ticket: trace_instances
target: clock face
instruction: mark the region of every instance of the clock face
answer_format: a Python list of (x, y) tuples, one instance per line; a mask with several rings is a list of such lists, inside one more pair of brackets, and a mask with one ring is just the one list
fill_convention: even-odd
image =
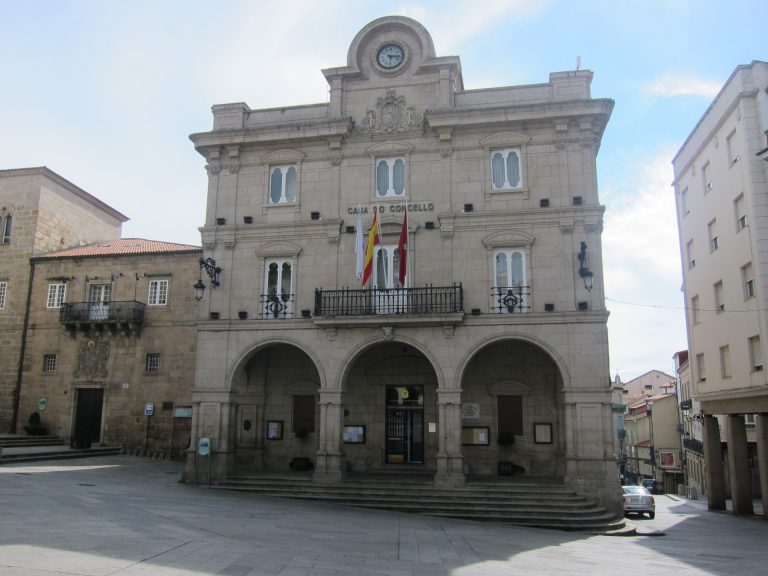
[(398, 44), (391, 43), (385, 45), (379, 49), (376, 59), (378, 64), (383, 68), (388, 69), (393, 69), (399, 66), (404, 60), (404, 49)]

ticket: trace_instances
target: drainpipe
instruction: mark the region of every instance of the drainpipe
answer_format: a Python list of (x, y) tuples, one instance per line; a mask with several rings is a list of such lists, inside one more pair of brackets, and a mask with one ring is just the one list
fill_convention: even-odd
[(13, 410), (9, 433), (15, 434), (17, 430), (19, 405), (20, 403), (20, 394), (24, 365), (24, 361), (26, 346), (26, 339), (28, 327), (31, 303), (31, 297), (35, 267), (34, 259), (30, 258), (30, 267), (24, 317), (21, 338), (20, 353), (18, 363), (17, 377), (13, 397)]

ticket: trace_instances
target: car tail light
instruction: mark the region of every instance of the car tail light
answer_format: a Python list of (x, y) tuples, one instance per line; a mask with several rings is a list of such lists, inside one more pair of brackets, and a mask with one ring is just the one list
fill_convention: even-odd
[(648, 497), (650, 498), (650, 502), (651, 504), (655, 504), (655, 501), (653, 496)]
[(626, 504), (630, 503), (630, 498), (628, 496), (624, 496), (623, 498), (624, 504)]

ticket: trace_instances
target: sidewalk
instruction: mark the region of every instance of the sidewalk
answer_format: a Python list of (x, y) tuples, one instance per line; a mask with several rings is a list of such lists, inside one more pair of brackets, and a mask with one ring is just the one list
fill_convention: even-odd
[[(682, 496), (670, 494), (664, 495), (676, 501), (682, 501), (702, 511), (709, 511), (706, 495), (704, 495), (697, 499), (692, 499)], [(753, 515), (763, 515), (762, 499), (753, 499)], [(728, 513), (732, 512), (732, 503), (731, 499), (726, 499), (726, 510)], [(724, 511), (710, 511), (713, 512), (726, 512)]]

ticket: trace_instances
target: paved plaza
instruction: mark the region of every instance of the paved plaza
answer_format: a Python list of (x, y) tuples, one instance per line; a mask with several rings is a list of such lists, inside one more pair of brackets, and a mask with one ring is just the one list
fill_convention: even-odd
[(637, 574), (674, 576), (761, 574), (768, 562), (768, 522), (761, 517), (735, 517), (729, 514), (708, 512), (704, 501), (689, 501), (676, 497), (658, 495), (656, 520), (632, 520), (643, 533), (663, 532), (664, 536), (611, 536), (564, 532), (407, 515), (222, 491), (180, 484), (181, 464), (117, 456), (111, 457), (0, 466), (0, 576), (121, 575), (329, 576), (334, 575), (388, 576), (434, 575), (448, 576), (528, 574), (563, 575)]

